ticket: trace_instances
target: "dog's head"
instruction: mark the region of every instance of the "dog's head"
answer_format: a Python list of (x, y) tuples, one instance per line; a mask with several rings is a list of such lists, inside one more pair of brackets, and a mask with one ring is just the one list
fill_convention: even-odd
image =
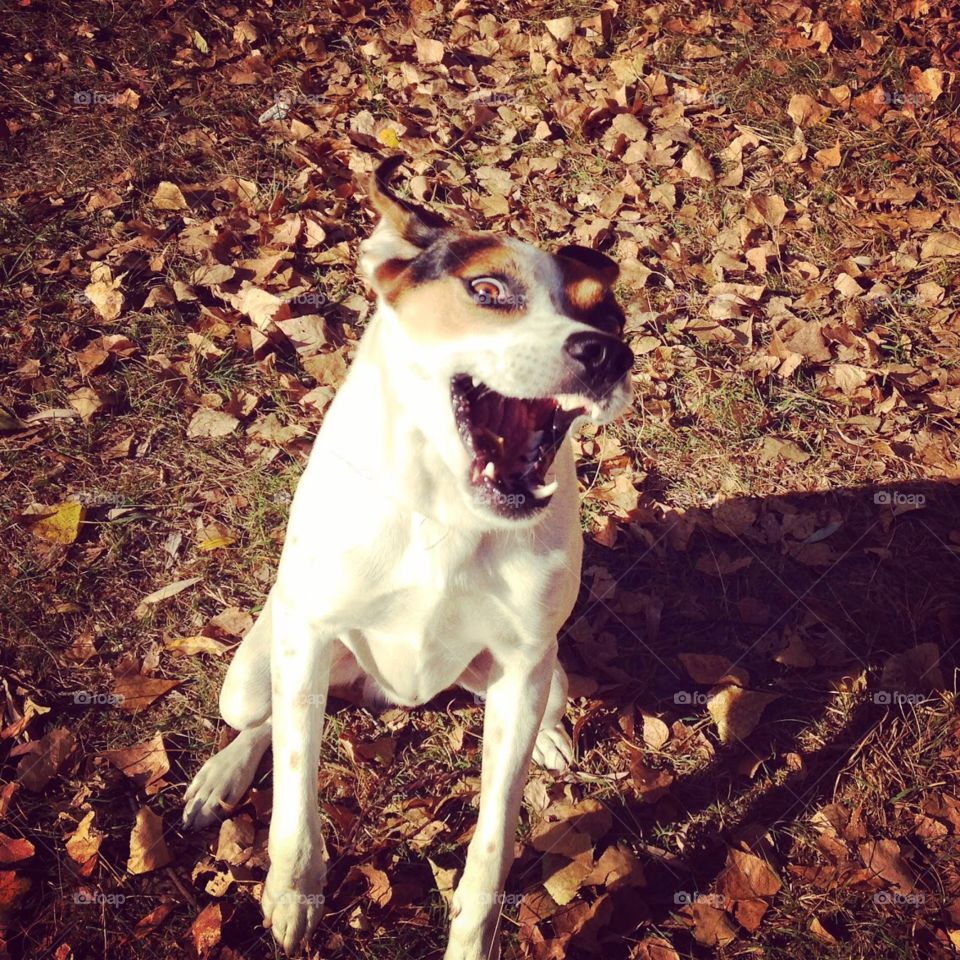
[(462, 478), (462, 492), (469, 508), (483, 520), (501, 525), (533, 521), (549, 503), (556, 487), (552, 462), (569, 428), (581, 416), (602, 424), (620, 415), (629, 404), (632, 353), (621, 338), (625, 316), (610, 291), (619, 271), (614, 261), (585, 247), (567, 246), (552, 254), (501, 234), (461, 230), (392, 194), (386, 182), (402, 160), (396, 156), (382, 163), (368, 183), (369, 197), (381, 220), (361, 248), (360, 268), (376, 292), (393, 353), (386, 358), (392, 376), (400, 377), (401, 399), (455, 475)]

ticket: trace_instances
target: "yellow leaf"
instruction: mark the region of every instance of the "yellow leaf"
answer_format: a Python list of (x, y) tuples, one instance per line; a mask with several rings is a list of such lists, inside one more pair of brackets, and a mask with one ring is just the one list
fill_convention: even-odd
[(68, 501), (58, 505), (54, 513), (43, 518), (31, 526), (31, 532), (39, 538), (49, 542), (67, 545), (72, 544), (77, 538), (80, 524), (83, 520), (85, 515), (85, 508), (80, 502)]
[(189, 655), (204, 653), (220, 656), (227, 648), (226, 644), (221, 643), (213, 638), (201, 635), (196, 635), (165, 641), (165, 648), (180, 654)]
[(398, 148), (400, 144), (399, 138), (397, 133), (392, 127), (386, 127), (377, 134), (377, 140), (382, 144), (389, 148), (394, 149)]
[(207, 42), (204, 38), (198, 31), (194, 30), (192, 34), (192, 38), (195, 46), (201, 53), (205, 54), (209, 53), (209, 46)]
[(210, 552), (217, 549), (231, 545), (236, 542), (236, 538), (229, 536), (218, 536), (210, 538), (204, 540), (198, 544), (198, 549), (205, 552)]

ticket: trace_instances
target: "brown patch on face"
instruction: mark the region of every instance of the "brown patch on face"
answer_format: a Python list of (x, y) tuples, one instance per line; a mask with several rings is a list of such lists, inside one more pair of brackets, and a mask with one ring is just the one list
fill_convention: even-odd
[[(612, 293), (611, 287), (617, 276), (616, 264), (611, 269), (601, 264), (589, 263), (559, 254), (555, 260), (561, 275), (561, 288), (557, 308), (574, 319), (609, 333), (619, 333), (623, 328), (624, 316)], [(608, 260), (602, 255), (598, 255), (601, 260)]]
[(289, 756), (288, 761), (290, 770), (298, 770), (301, 762), (301, 754), (297, 751), (293, 751)]
[[(382, 296), (396, 311), (411, 337), (422, 342), (448, 341), (482, 331), (495, 329), (522, 316), (526, 305), (526, 286), (518, 274), (513, 252), (497, 238), (486, 234), (471, 234), (448, 231), (446, 236), (412, 261), (390, 260), (378, 267), (376, 278)], [(505, 283), (509, 298), (504, 305), (482, 305), (469, 291), (468, 280), (491, 276)]]

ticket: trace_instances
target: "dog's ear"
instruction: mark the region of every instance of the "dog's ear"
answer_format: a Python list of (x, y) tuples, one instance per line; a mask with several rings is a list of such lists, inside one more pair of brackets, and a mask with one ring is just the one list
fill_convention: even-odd
[(567, 245), (557, 251), (556, 255), (578, 262), (590, 272), (606, 287), (612, 286), (619, 275), (619, 266), (615, 261), (603, 254), (590, 248), (578, 245)]
[(389, 273), (394, 273), (401, 264), (414, 258), (438, 239), (450, 226), (440, 216), (395, 196), (389, 187), (389, 180), (403, 161), (403, 157), (398, 155), (384, 160), (367, 180), (366, 191), (370, 202), (380, 218), (370, 237), (361, 244), (360, 269), (375, 288), (377, 289), (380, 271), (390, 263)]

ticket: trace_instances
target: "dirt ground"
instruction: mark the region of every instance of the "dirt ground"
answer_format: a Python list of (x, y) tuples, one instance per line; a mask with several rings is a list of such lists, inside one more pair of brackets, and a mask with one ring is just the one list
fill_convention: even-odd
[[(502, 912), (505, 958), (935, 958), (960, 951), (960, 727), (956, 699), (960, 606), (960, 75), (960, 3), (902, 2), (447, 3), (70, 3), (19, 0), (0, 19), (0, 500), (0, 958), (265, 958), (277, 955), (259, 912), (270, 804), (270, 767), (221, 827), (191, 835), (179, 827), (184, 786), (228, 734), (216, 711), (224, 668), (271, 585), (291, 495), (324, 412), (351, 359), (373, 304), (355, 273), (357, 245), (373, 223), (356, 179), (393, 152), (407, 157), (399, 189), (435, 210), (554, 249), (571, 241), (604, 250), (622, 265), (618, 291), (636, 357), (634, 409), (619, 424), (577, 438), (586, 552), (579, 605), (560, 639), (578, 762), (561, 778), (532, 770)], [(319, 794), (331, 859), (324, 915), (312, 955), (385, 959), (441, 957), (449, 901), (476, 815), (481, 705), (453, 692), (420, 709), (377, 712), (337, 700), (325, 734)]]

